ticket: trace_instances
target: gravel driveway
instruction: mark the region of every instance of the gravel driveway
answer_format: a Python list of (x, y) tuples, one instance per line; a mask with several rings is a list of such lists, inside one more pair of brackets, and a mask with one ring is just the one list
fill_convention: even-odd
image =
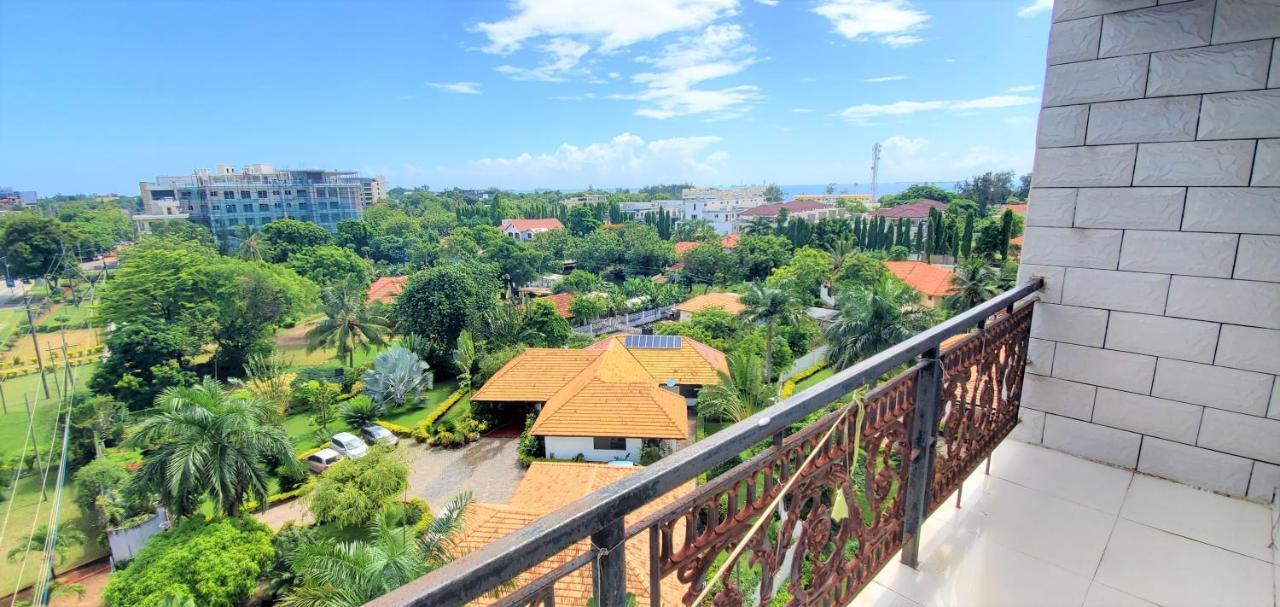
[[(504, 503), (508, 501), (525, 472), (517, 463), (517, 450), (518, 438), (485, 436), (476, 442), (461, 448), (453, 449), (430, 448), (418, 444), (411, 439), (402, 439), (397, 452), (407, 458), (410, 465), (408, 481), (408, 496), (425, 499), (435, 512), (461, 492), (470, 491), (475, 502)], [(255, 515), (273, 529), (279, 529), (287, 520), (305, 524), (311, 521), (305, 499), (297, 499)]]

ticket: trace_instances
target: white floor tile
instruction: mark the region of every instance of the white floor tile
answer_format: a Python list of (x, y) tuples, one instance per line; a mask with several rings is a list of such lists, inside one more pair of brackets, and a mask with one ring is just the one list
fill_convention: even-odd
[(962, 523), (967, 530), (979, 536), (984, 536), (1008, 548), (1022, 552), (1091, 579), (1096, 571), (1117, 516), (1071, 502), (1000, 479), (991, 477)]
[(1217, 605), (1273, 605), (1272, 566), (1264, 562), (1121, 518), (1117, 523), (1097, 574), (1096, 581), (1135, 596), (1167, 607)]
[(995, 451), (992, 458), (992, 475), (1034, 489), (1105, 512), (1116, 513), (1120, 511), (1132, 472), (1099, 464), (1049, 449), (1006, 439)]
[(1084, 607), (1156, 607), (1156, 604), (1149, 601), (1145, 601), (1133, 595), (1115, 589), (1105, 584), (1094, 582), (1089, 588), (1089, 594), (1084, 597)]
[(1014, 551), (984, 537), (963, 533), (955, 533), (931, 546), (923, 555), (920, 570), (914, 570), (894, 561), (882, 571), (876, 580), (896, 592), (919, 604), (932, 607), (981, 605), (992, 606), (1059, 605), (1077, 607), (1082, 603), (1090, 583), (1088, 579), (1019, 552)]
[(873, 581), (865, 588), (849, 603), (849, 607), (922, 607), (921, 605), (903, 596), (876, 582)]
[(1134, 478), (1121, 512), (1121, 517), (1269, 562), (1274, 558), (1269, 543), (1271, 511), (1266, 506), (1239, 499), (1233, 499), (1165, 480), (1138, 474)]

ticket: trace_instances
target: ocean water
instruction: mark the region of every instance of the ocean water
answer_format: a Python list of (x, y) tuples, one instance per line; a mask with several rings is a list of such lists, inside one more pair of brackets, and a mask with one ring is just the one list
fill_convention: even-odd
[[(805, 194), (824, 194), (828, 184), (814, 184), (810, 185), (780, 185), (786, 199), (796, 195)], [(925, 182), (890, 182), (877, 184), (877, 196), (896, 194), (915, 184)], [(870, 187), (869, 183), (836, 183), (835, 188), (835, 193), (857, 193), (870, 194)], [(939, 182), (928, 182), (949, 191), (954, 191), (955, 185), (959, 182), (949, 181), (941, 181)]]

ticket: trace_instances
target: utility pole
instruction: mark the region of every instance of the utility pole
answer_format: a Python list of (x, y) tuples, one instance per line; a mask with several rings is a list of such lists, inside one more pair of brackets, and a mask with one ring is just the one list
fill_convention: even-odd
[(49, 388), (43, 365), (43, 358), (40, 349), (40, 345), (37, 336), (35, 318), (30, 305), (30, 297), (27, 297), (24, 302), (29, 324), (29, 329), (32, 340), (39, 371), (42, 382), (45, 398), (50, 398), (50, 393)]
[(878, 171), (882, 146), (878, 141), (873, 145), (872, 152), (871, 177), (871, 188), (870, 186), (871, 202), (874, 205), (877, 201), (878, 177)]

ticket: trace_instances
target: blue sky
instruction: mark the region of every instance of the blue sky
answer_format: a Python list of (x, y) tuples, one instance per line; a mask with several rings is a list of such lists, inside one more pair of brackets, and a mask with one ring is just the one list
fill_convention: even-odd
[(1030, 170), (1049, 22), (1048, 0), (552, 0), (426, 2), (394, 1), (61, 2), (5, 0), (0, 6), (0, 140), (0, 185), (53, 192), (136, 192), (136, 182), (222, 163), (353, 169), (386, 176), (392, 185), (531, 188), (611, 187), (682, 181), (706, 184), (868, 182), (870, 146), (884, 143), (882, 181), (953, 180), (990, 169)]

